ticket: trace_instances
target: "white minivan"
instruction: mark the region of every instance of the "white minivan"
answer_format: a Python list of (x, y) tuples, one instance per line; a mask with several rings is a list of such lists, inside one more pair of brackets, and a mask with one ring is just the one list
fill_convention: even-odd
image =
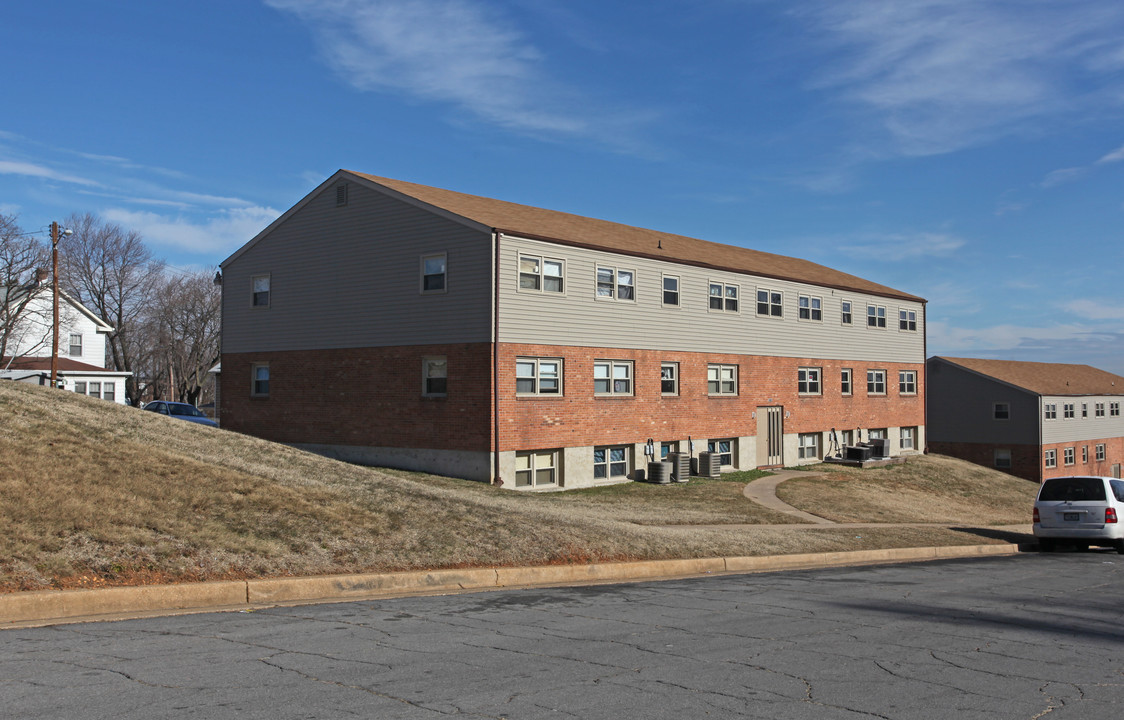
[(1033, 533), (1038, 540), (1039, 550), (1051, 552), (1059, 541), (1085, 549), (1092, 545), (1114, 547), (1120, 554), (1124, 553), (1124, 481), (1114, 478), (1095, 476), (1053, 477), (1042, 482), (1033, 510)]

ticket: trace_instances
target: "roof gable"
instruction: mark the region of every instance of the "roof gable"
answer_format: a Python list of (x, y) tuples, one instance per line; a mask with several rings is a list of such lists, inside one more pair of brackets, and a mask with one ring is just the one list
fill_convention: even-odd
[(1087, 365), (945, 357), (935, 356), (931, 360), (942, 361), (1029, 391), (1043, 396), (1124, 395), (1124, 377)]

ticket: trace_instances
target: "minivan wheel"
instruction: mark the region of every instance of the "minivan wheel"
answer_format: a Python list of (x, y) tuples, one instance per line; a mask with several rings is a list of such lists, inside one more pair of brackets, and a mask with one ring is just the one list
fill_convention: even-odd
[(1054, 551), (1056, 546), (1054, 540), (1050, 539), (1038, 539), (1038, 549), (1040, 552), (1049, 553)]

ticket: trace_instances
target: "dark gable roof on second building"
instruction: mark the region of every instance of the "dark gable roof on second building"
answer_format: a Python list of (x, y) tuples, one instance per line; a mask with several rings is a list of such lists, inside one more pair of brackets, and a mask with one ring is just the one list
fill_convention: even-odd
[(804, 283), (921, 303), (926, 302), (922, 298), (805, 260), (549, 210), (350, 171), (341, 171), (337, 175), (349, 175), (507, 234), (644, 257)]
[(1030, 391), (1039, 395), (1050, 396), (1116, 395), (1124, 395), (1124, 377), (1086, 365), (944, 357), (936, 356), (934, 358)]

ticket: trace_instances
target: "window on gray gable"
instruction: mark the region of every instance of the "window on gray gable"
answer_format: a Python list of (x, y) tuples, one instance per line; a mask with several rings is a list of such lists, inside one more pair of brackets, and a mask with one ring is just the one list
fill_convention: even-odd
[(270, 275), (260, 275), (252, 277), (252, 305), (255, 307), (269, 307), (270, 303), (271, 285), (271, 279)]
[(445, 253), (421, 256), (421, 293), (440, 293), (446, 291), (446, 273), (447, 257)]

